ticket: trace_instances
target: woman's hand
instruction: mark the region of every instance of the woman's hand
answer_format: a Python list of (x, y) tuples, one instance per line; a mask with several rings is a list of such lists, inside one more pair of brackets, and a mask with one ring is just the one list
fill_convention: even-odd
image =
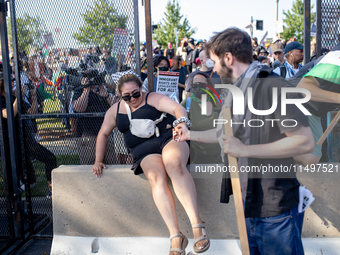
[(105, 89), (103, 85), (100, 85), (98, 86), (99, 90), (97, 93), (98, 95), (104, 98), (107, 98), (109, 96), (106, 89)]
[(190, 140), (190, 132), (187, 127), (185, 123), (179, 123), (173, 130), (173, 138), (174, 140), (179, 142), (182, 141)]
[(103, 173), (102, 172), (103, 167), (105, 170), (106, 168), (105, 164), (104, 164), (101, 162), (97, 162), (93, 165), (92, 170), (93, 174), (94, 174), (98, 177), (102, 176)]

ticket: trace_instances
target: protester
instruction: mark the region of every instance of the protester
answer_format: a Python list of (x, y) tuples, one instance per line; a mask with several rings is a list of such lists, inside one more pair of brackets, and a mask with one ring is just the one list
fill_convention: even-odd
[[(212, 98), (208, 96), (208, 91), (212, 96), (214, 93), (211, 88), (214, 86), (211, 81), (208, 74), (199, 71), (197, 72), (193, 72), (195, 75), (192, 80), (193, 81), (190, 87), (191, 94), (189, 98), (182, 101), (182, 106), (186, 108), (189, 118), (192, 124), (191, 131), (200, 131), (209, 130), (213, 128), (214, 119), (218, 119), (219, 113), (221, 109), (221, 105), (217, 98)], [(202, 143), (198, 141), (190, 141), (190, 164), (205, 164), (214, 163), (212, 164), (222, 163), (220, 154), (221, 148), (217, 143)], [(202, 115), (202, 95), (207, 95), (209, 99), (208, 98), (207, 105), (207, 110), (206, 115)]]
[[(107, 89), (101, 84), (89, 86), (89, 78), (82, 78), (81, 83), (83, 85), (75, 90), (72, 100), (75, 113), (89, 113), (106, 112), (110, 107), (113, 101), (113, 95), (107, 92)], [(77, 128), (76, 126), (78, 140), (77, 145), (80, 160), (80, 164), (93, 164), (95, 161), (95, 144), (97, 135), (103, 122), (103, 117), (79, 117), (77, 120)], [(105, 162), (112, 164), (116, 164), (116, 159), (114, 151), (114, 144), (113, 137), (109, 136), (109, 141), (107, 145), (110, 152), (105, 155)]]
[(182, 62), (183, 60), (181, 56), (176, 56), (173, 60), (173, 67), (171, 70), (171, 72), (176, 72), (180, 73), (179, 77), (178, 88), (179, 97), (179, 101), (180, 103), (183, 99), (182, 95), (185, 88), (186, 75), (188, 74), (186, 68), (182, 66)]
[[(295, 164), (293, 157), (302, 154), (310, 153), (314, 148), (313, 136), (306, 117), (294, 104), (286, 107), (286, 115), (281, 115), (281, 98), (277, 95), (277, 109), (271, 114), (265, 116), (252, 114), (247, 107), (244, 115), (232, 115), (232, 121), (240, 124), (232, 126), (235, 137), (223, 135), (223, 125), (218, 125), (217, 130), (209, 131), (195, 132), (177, 127), (173, 136), (180, 141), (189, 139), (208, 143), (219, 141), (223, 151), (224, 163), (228, 164), (227, 154), (238, 159), (238, 167), (253, 166), (290, 166)], [(288, 254), (304, 254), (301, 236), (304, 212), (298, 212), (299, 194), (299, 183), (294, 173), (286, 173), (284, 179), (274, 173), (263, 176), (249, 172), (240, 175), (241, 188), (243, 197), (250, 254)], [(258, 110), (266, 110), (270, 108), (270, 100), (273, 96), (272, 92), (274, 87), (280, 90), (288, 85), (285, 80), (272, 73), (270, 68), (252, 61), (252, 53), (251, 40), (247, 33), (235, 28), (229, 28), (215, 35), (206, 45), (206, 49), (214, 63), (214, 70), (221, 75), (223, 81), (231, 82), (243, 92), (244, 98), (248, 99), (247, 92), (249, 87), (253, 87), (253, 107)], [(228, 171), (222, 181), (222, 191), (221, 202), (227, 203), (231, 194), (231, 184)], [(247, 123), (251, 119), (261, 119), (264, 124), (261, 128), (251, 128), (247, 125), (242, 126), (242, 119)], [(232, 95), (229, 89), (221, 93), (224, 100), (223, 108), (232, 106)], [(297, 125), (288, 127), (278, 123), (285, 119), (296, 119)], [(265, 119), (279, 119), (277, 125), (273, 126)], [(220, 114), (219, 119), (224, 119)]]
[(199, 54), (203, 49), (203, 44), (204, 46), (203, 40), (199, 39), (196, 44), (196, 46), (193, 52), (192, 51), (191, 60), (191, 67), (193, 72), (196, 71), (196, 70), (198, 66), (196, 62), (196, 59), (199, 58)]
[(288, 43), (284, 51), (284, 55), (286, 59), (286, 60), (283, 64), (285, 68), (284, 69), (278, 68), (274, 69), (274, 72), (280, 76), (285, 78), (287, 79), (293, 77), (302, 67), (302, 65), (300, 64), (303, 60), (303, 45), (298, 42), (294, 41), (289, 43)]
[[(191, 65), (192, 63), (192, 58), (191, 60), (192, 53), (195, 48), (194, 43), (194, 41), (191, 37), (189, 40), (186, 38), (184, 38), (183, 42), (184, 42), (181, 47), (181, 51), (184, 52), (188, 53), (187, 54), (185, 61), (186, 63), (186, 67), (188, 71), (189, 75), (192, 71), (192, 67)], [(183, 46), (185, 45), (186, 42), (187, 44), (187, 46)]]
[[(210, 243), (197, 210), (196, 192), (193, 180), (186, 168), (186, 164), (189, 156), (189, 147), (187, 143), (178, 143), (172, 139), (172, 126), (180, 126), (185, 130), (191, 125), (184, 108), (172, 100), (165, 96), (157, 93), (146, 93), (141, 91), (142, 83), (139, 78), (132, 74), (126, 74), (119, 79), (118, 86), (118, 91), (122, 96), (123, 100), (113, 105), (107, 112), (102, 126), (98, 135), (96, 147), (96, 162), (92, 169), (95, 175), (100, 176), (103, 174), (102, 169), (106, 168), (103, 162), (107, 138), (116, 126), (124, 135), (125, 144), (131, 152), (133, 157), (133, 164), (132, 169), (136, 175), (144, 173), (151, 184), (154, 201), (168, 228), (171, 236), (171, 241), (170, 255), (185, 254), (185, 249), (188, 243), (187, 239), (179, 230), (176, 212), (173, 197), (168, 185), (167, 179), (170, 178), (176, 194), (188, 214), (190, 221), (193, 225), (194, 243), (194, 250), (197, 252), (205, 252), (209, 247)], [(171, 114), (157, 123), (158, 131), (147, 138), (136, 132), (131, 129), (130, 122), (136, 119), (142, 120), (143, 119), (159, 120), (163, 112)], [(131, 113), (132, 117), (128, 117)]]
[(187, 43), (184, 38), (181, 38), (181, 43), (179, 47), (177, 48), (176, 55), (178, 56), (182, 56), (182, 58), (185, 64), (185, 62), (187, 56), (187, 52), (182, 50), (182, 48), (186, 47), (187, 45)]
[(207, 75), (211, 78), (212, 84), (220, 84), (220, 77), (217, 73), (213, 72), (214, 63), (207, 55), (205, 50), (204, 50), (200, 52), (199, 57), (201, 63), (200, 68), (200, 69), (196, 71), (189, 74), (188, 78), (186, 82), (186, 89), (185, 87), (186, 93), (186, 98), (189, 98), (191, 93), (190, 91), (193, 78), (197, 73), (203, 73)]
[(273, 55), (274, 60), (276, 60), (280, 62), (280, 64), (284, 64), (285, 63), (284, 52), (284, 45), (280, 42), (275, 42), (271, 47), (271, 51)]
[[(24, 123), (23, 127), (25, 144), (25, 149), (28, 156), (26, 158), (26, 162), (30, 162), (32, 158), (44, 163), (45, 167), (45, 173), (47, 181), (48, 187), (48, 193), (47, 198), (52, 198), (52, 188), (51, 173), (53, 169), (57, 168), (57, 160), (54, 154), (49, 150), (42, 145), (38, 143), (34, 137), (35, 130), (34, 123), (31, 119), (27, 119), (22, 123)], [(37, 92), (35, 86), (30, 92), (26, 85), (22, 87), (22, 94), (25, 100), (24, 99), (22, 110), (23, 108), (22, 114), (38, 114), (37, 97)], [(28, 93), (25, 92), (29, 92), (29, 96), (27, 98), (26, 96)]]
[[(169, 71), (170, 63), (168, 59), (165, 56), (161, 55), (155, 55), (153, 58), (153, 64), (154, 70), (153, 77), (154, 87), (154, 91), (157, 91), (158, 71)], [(143, 83), (143, 92), (148, 92), (148, 78), (146, 78)]]
[(167, 47), (164, 52), (164, 56), (168, 58), (169, 60), (173, 59), (176, 55), (176, 53), (174, 49), (171, 41), (169, 41)]
[[(10, 146), (9, 141), (10, 134), (9, 133), (7, 121), (8, 117), (6, 106), (5, 87), (3, 74), (1, 71), (0, 76), (0, 88), (2, 108), (1, 120), (2, 128), (2, 132), (3, 146), (5, 154), (6, 155), (2, 155), (6, 162), (6, 169), (11, 169), (11, 160), (9, 152), (10, 151), (9, 146)], [(15, 125), (15, 130), (13, 130), (17, 136), (14, 139), (16, 143), (17, 148), (21, 148), (20, 134), (19, 129), (18, 106), (17, 98), (13, 95), (11, 95), (13, 98), (13, 110)], [(36, 177), (34, 168), (28, 154), (28, 150), (25, 149), (26, 166), (27, 180), (27, 184), (33, 186), (36, 181)], [(22, 150), (17, 150), (18, 156), (19, 169), (17, 169), (19, 178), (23, 185), (25, 184), (24, 172), (22, 167), (23, 165), (23, 159)], [(25, 189), (25, 186), (22, 186), (21, 190), (15, 191), (15, 193), (20, 192)], [(12, 78), (12, 88), (14, 85), (14, 78)], [(8, 183), (9, 187), (11, 188), (13, 184)], [(25, 102), (23, 100), (22, 104), (25, 106)]]
[(287, 81), (295, 87), (307, 89), (311, 94), (311, 100), (307, 103), (303, 105), (309, 110), (312, 115), (308, 116), (310, 125), (314, 135), (315, 147), (314, 151), (311, 153), (294, 157), (297, 162), (303, 165), (309, 165), (318, 164), (322, 156), (322, 146), (316, 144), (322, 135), (323, 133), (323, 129), (321, 125), (321, 116), (330, 111), (338, 110), (339, 107), (340, 89), (339, 85), (340, 81), (336, 68), (337, 66), (333, 65), (333, 59), (340, 59), (340, 44), (337, 44), (326, 56), (322, 56), (302, 67), (298, 73)]

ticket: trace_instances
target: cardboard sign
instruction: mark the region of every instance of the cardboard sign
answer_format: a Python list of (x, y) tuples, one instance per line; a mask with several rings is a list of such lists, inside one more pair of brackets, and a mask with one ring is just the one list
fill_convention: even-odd
[(121, 28), (114, 28), (114, 34), (113, 45), (112, 54), (117, 55), (120, 51), (122, 55), (126, 55), (128, 50), (129, 38), (129, 34), (127, 29)]
[(178, 89), (179, 73), (173, 72), (162, 72), (162, 71), (158, 73), (157, 87), (156, 92), (159, 93), (163, 94), (171, 98), (171, 96), (175, 93), (178, 100)]

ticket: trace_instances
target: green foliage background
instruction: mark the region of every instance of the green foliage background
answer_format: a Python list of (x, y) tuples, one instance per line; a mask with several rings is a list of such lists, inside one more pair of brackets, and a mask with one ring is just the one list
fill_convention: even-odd
[[(295, 37), (297, 41), (303, 44), (304, 26), (304, 5), (302, 0), (296, 0), (293, 4), (292, 9), (287, 11), (283, 11), (283, 15), (286, 17), (283, 20), (284, 25), (283, 30), (282, 37), (288, 41), (291, 37)], [(312, 23), (315, 17), (315, 13), (311, 13), (311, 23)], [(313, 8), (313, 6), (310, 7)]]
[(87, 10), (82, 15), (84, 21), (84, 25), (79, 28), (79, 32), (73, 34), (73, 38), (79, 42), (86, 45), (98, 45), (101, 47), (111, 47), (113, 42), (114, 32), (114, 28), (126, 28), (126, 23), (129, 17), (122, 15), (118, 15), (112, 4), (111, 4), (106, 0), (96, 0), (93, 6), (87, 6)]
[(185, 17), (179, 13), (181, 9), (178, 0), (169, 0), (166, 7), (166, 11), (164, 13), (164, 17), (160, 23), (158, 28), (154, 30), (154, 39), (156, 39), (158, 43), (160, 43), (166, 47), (168, 40), (172, 42), (175, 47), (176, 43), (176, 39), (175, 35), (174, 28), (177, 28), (178, 34), (178, 45), (180, 45), (180, 39), (184, 37), (190, 37), (196, 32), (197, 28), (192, 28), (187, 18), (182, 19)]

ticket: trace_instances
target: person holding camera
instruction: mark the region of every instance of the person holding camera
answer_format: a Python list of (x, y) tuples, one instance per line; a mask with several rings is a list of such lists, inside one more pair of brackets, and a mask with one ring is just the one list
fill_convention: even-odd
[[(110, 93), (108, 92), (102, 81), (98, 79), (91, 83), (89, 77), (84, 77), (80, 80), (82, 86), (75, 88), (72, 100), (75, 113), (98, 113), (107, 111), (113, 103), (115, 97)], [(78, 117), (76, 126), (78, 141), (77, 146), (80, 159), (80, 164), (93, 164), (95, 161), (95, 150), (96, 138), (104, 119), (103, 117)], [(110, 152), (105, 154), (104, 162), (108, 164), (116, 164), (116, 157), (114, 153)], [(114, 144), (113, 137), (111, 134), (107, 147), (107, 151), (114, 150)], [(97, 82), (101, 84), (95, 85), (92, 84)]]

